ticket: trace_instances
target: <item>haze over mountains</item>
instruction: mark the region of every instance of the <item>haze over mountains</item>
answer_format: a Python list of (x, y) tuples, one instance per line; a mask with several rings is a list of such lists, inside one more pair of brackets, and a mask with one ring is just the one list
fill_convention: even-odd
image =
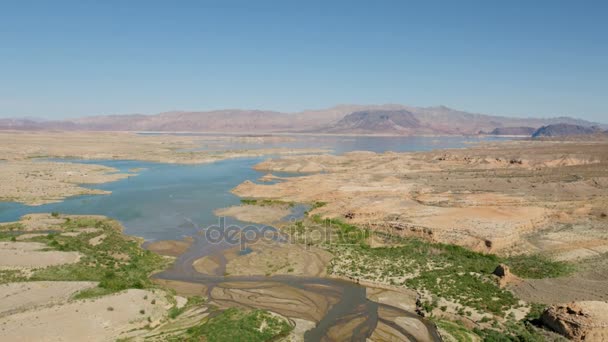
[(300, 132), (305, 133), (374, 134), (394, 134), (405, 135), (428, 134), (479, 134), (480, 132), (502, 134), (524, 131), (554, 124), (566, 124), (590, 127), (599, 124), (569, 117), (547, 118), (518, 118), (471, 113), (452, 109), (444, 106), (432, 107), (416, 107), (392, 105), (341, 105), (327, 109), (313, 110), (296, 113), (283, 113), (274, 111), (229, 109), (203, 112), (169, 112), (152, 115), (133, 114), (83, 117), (75, 119), (56, 121), (45, 121), (30, 119), (0, 119), (0, 129), (7, 130), (79, 130), (102, 131), (127, 131), (257, 133)]

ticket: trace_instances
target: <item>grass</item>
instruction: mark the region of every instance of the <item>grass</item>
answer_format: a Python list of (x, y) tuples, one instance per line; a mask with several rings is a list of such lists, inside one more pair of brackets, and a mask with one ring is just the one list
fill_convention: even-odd
[(460, 322), (457, 323), (444, 320), (439, 320), (435, 322), (438, 327), (446, 332), (460, 342), (471, 342), (479, 340), (479, 336), (472, 331), (463, 326)]
[(494, 329), (477, 329), (470, 330), (461, 323), (442, 320), (436, 320), (435, 322), (438, 327), (459, 341), (467, 342), (476, 341), (480, 339), (487, 342), (541, 342), (545, 341), (544, 337), (527, 321), (521, 322), (509, 322), (503, 326), (500, 330)]
[(318, 215), (313, 215), (311, 218), (314, 223), (331, 229), (335, 234), (332, 235), (332, 239), (325, 243), (340, 245), (366, 245), (366, 241), (371, 235), (371, 231), (367, 229), (362, 229), (354, 225), (349, 224), (337, 219), (322, 218)]
[(320, 208), (326, 206), (327, 204), (326, 202), (316, 201), (312, 203), (311, 206), (305, 213), (307, 215), (314, 210), (318, 208)]
[(19, 282), (27, 280), (19, 270), (0, 270), (0, 284), (4, 284), (14, 282)]
[(529, 322), (525, 321), (523, 322), (508, 322), (499, 329), (474, 329), (473, 331), (478, 335), (486, 342), (508, 342), (512, 341), (517, 342), (523, 341), (528, 342), (544, 342), (545, 340), (544, 336), (539, 333)]
[(331, 249), (337, 257), (332, 260), (330, 271), (335, 274), (391, 284), (429, 292), (433, 295), (451, 300), (459, 304), (485, 312), (501, 315), (510, 308), (516, 305), (518, 301), (510, 292), (500, 289), (495, 283), (491, 275), (500, 260), (497, 256), (478, 253), (456, 246), (432, 243), (413, 238), (401, 240), (401, 246), (374, 248), (364, 245), (337, 246)]
[[(95, 281), (99, 282), (98, 288), (88, 289), (77, 294), (77, 298), (91, 298), (132, 288), (141, 289), (154, 287), (148, 276), (153, 272), (163, 268), (167, 265), (167, 260), (149, 251), (141, 249), (137, 240), (123, 235), (120, 226), (116, 222), (106, 219), (81, 217), (83, 218), (74, 218), (65, 222), (62, 227), (66, 231), (76, 231), (80, 228), (97, 228), (97, 232), (83, 233), (77, 236), (62, 236), (58, 234), (51, 234), (41, 237), (37, 237), (30, 240), (45, 243), (53, 250), (78, 252), (83, 255), (79, 262), (74, 264), (53, 266), (35, 271), (30, 280), (35, 281)], [(90, 245), (89, 240), (102, 234), (106, 234), (105, 239), (97, 246)]]
[(22, 224), (18, 222), (14, 223), (10, 223), (0, 224), (0, 233), (6, 233), (12, 231), (16, 231), (23, 230), (24, 228)]
[(269, 199), (241, 199), (241, 203), (247, 205), (269, 206), (283, 206), (294, 207), (296, 203), (292, 202)]
[(558, 277), (568, 275), (574, 271), (573, 265), (562, 262), (554, 261), (542, 255), (537, 254), (535, 255), (520, 255), (507, 258), (505, 261), (510, 267), (511, 271), (518, 276), (525, 278), (536, 279)]
[(16, 241), (16, 236), (14, 233), (5, 231), (0, 231), (0, 241)]
[(239, 341), (258, 342), (275, 340), (281, 337), (287, 336), (293, 328), (287, 321), (271, 314), (267, 311), (261, 310), (243, 311), (245, 310), (234, 308), (230, 308), (211, 318), (204, 323), (190, 328), (181, 336), (174, 338), (174, 341), (206, 341), (210, 342), (231, 341)]
[[(313, 226), (322, 226), (332, 231), (332, 239), (319, 244), (330, 250), (335, 255), (328, 268), (329, 273), (346, 277), (406, 287), (425, 292), (432, 296), (447, 299), (460, 305), (464, 316), (470, 307), (482, 313), (489, 313), (504, 317), (505, 312), (511, 308), (519, 306), (518, 301), (511, 292), (499, 288), (492, 273), (499, 264), (506, 263), (517, 276), (532, 278), (540, 278), (560, 276), (569, 273), (571, 268), (568, 264), (553, 261), (538, 255), (504, 258), (491, 254), (478, 253), (459, 246), (431, 242), (417, 238), (390, 237), (391, 247), (370, 247), (368, 242), (372, 232), (344, 222), (338, 219), (324, 219), (314, 214), (306, 221), (294, 224), (294, 230), (299, 233), (310, 229), (309, 224)], [(426, 302), (427, 311), (431, 311), (437, 306)]]

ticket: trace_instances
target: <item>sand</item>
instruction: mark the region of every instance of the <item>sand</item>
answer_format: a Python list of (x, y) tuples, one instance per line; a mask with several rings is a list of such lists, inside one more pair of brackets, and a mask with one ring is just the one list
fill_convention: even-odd
[(214, 287), (211, 293), (214, 303), (224, 306), (234, 306), (262, 308), (270, 311), (275, 312), (287, 317), (300, 319), (317, 322), (321, 320), (333, 304), (337, 303), (338, 297), (319, 293), (313, 290), (315, 289), (307, 290), (291, 287), (280, 283), (270, 281), (266, 282), (231, 282), (221, 283)]
[[(164, 292), (158, 290), (155, 294), (151, 291), (131, 289), (118, 294), (106, 296), (92, 300), (81, 300), (58, 305), (33, 309), (0, 318), (0, 336), (6, 341), (113, 341), (122, 336), (136, 335), (138, 329), (142, 329), (151, 322), (157, 321), (164, 317), (171, 304), (167, 302)], [(154, 299), (156, 304), (151, 304)]]
[(188, 250), (192, 244), (193, 241), (192, 238), (188, 238), (181, 241), (177, 240), (165, 240), (157, 241), (145, 244), (145, 248), (160, 255), (176, 257), (182, 254)]
[[(230, 158), (251, 157), (274, 154), (325, 153), (326, 149), (259, 148), (240, 150), (227, 150), (225, 146), (217, 145), (219, 151), (205, 151), (197, 149), (204, 145), (209, 145), (209, 141), (240, 142), (252, 142), (250, 138), (233, 136), (196, 136), (163, 134), (159, 135), (141, 135), (125, 132), (19, 132), (1, 131), (0, 136), (0, 160), (14, 161), (35, 158), (73, 158), (95, 160), (105, 160), (109, 159), (122, 160), (135, 160), (168, 163), (189, 164), (209, 163)], [(255, 137), (253, 143), (263, 143), (278, 138), (269, 136), (267, 137)]]
[(45, 244), (32, 242), (0, 242), (0, 268), (15, 269), (33, 269), (65, 264), (75, 263), (79, 261), (81, 256), (78, 252), (49, 251), (44, 251), (47, 247)]
[(283, 205), (262, 206), (254, 205), (241, 205), (215, 210), (214, 214), (219, 217), (233, 217), (241, 221), (269, 225), (273, 225), (291, 213), (289, 206)]
[(97, 283), (93, 282), (62, 281), (56, 282), (42, 281), (36, 282), (9, 283), (0, 285), (0, 317), (36, 308), (49, 306), (55, 304), (59, 304), (68, 300), (77, 292), (97, 286)]
[(99, 165), (58, 162), (29, 161), (13, 161), (0, 164), (0, 201), (10, 201), (23, 203), (29, 205), (39, 205), (49, 203), (60, 202), (67, 197), (79, 195), (102, 194), (109, 194), (109, 191), (86, 188), (79, 184), (97, 184), (119, 180), (130, 176), (126, 174), (118, 173), (117, 169)]
[(300, 276), (321, 277), (326, 276), (327, 266), (332, 258), (332, 254), (319, 248), (299, 244), (287, 243), (267, 243), (251, 244), (249, 253), (240, 256), (238, 248), (230, 250), (225, 253), (227, 261), (226, 268), (226, 272), (231, 275), (240, 275), (244, 276), (249, 275), (273, 275), (286, 274)]

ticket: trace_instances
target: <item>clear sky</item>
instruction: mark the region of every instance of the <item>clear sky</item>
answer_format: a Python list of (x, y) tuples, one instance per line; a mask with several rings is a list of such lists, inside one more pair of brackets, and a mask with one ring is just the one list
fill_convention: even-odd
[(155, 113), (172, 110), (203, 110), (223, 108), (267, 109), (289, 111), (327, 107), (342, 103), (370, 104), (395, 103), (423, 106), (443, 105), (473, 112), (520, 116), (545, 116), (568, 115), (608, 123), (608, 1), (492, 1), (330, 1), (202, 1), (105, 0), (101, 1), (54, 1), (0, 0), (0, 117), (30, 116), (52, 118), (125, 113)]

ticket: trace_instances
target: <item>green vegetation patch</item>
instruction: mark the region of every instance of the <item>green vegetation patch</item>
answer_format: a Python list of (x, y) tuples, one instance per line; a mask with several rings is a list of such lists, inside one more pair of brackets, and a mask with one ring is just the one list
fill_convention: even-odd
[(521, 341), (532, 342), (542, 342), (546, 341), (543, 335), (533, 325), (526, 321), (522, 322), (514, 322), (512, 321), (507, 323), (498, 330), (496, 329), (474, 329), (473, 331), (478, 335), (482, 337), (483, 341), (490, 342), (507, 342), (512, 341), (517, 342)]
[(325, 202), (317, 201), (313, 203), (312, 203), (310, 207), (305, 213), (307, 215), (314, 210), (318, 208), (320, 208), (325, 206), (328, 204)]
[[(41, 237), (37, 237), (30, 240), (44, 243), (48, 245), (50, 249), (61, 251), (75, 251), (83, 255), (79, 262), (74, 264), (54, 266), (35, 271), (30, 279), (36, 281), (99, 281), (99, 288), (86, 290), (78, 294), (77, 298), (89, 298), (132, 288), (142, 289), (154, 287), (149, 278), (150, 274), (167, 266), (167, 259), (141, 248), (138, 240), (123, 235), (119, 224), (109, 219), (83, 217), (67, 220), (62, 227), (65, 231), (77, 231), (83, 228), (92, 228), (96, 230), (83, 232), (76, 236), (65, 236), (55, 233)], [(93, 245), (88, 241), (101, 235), (106, 235), (99, 244)]]
[[(369, 243), (372, 232), (344, 222), (338, 219), (323, 219), (317, 214), (302, 223), (298, 222), (294, 224), (293, 230), (301, 235), (303, 231), (322, 227), (331, 231), (331, 238), (319, 245), (325, 246), (335, 255), (328, 268), (329, 273), (347, 277), (402, 286), (422, 291), (427, 291), (433, 296), (447, 299), (461, 305), (463, 311), (467, 306), (482, 312), (503, 316), (507, 310), (519, 306), (517, 298), (510, 292), (498, 287), (493, 272), (498, 265), (502, 263), (509, 265), (514, 273), (522, 277), (539, 278), (560, 276), (570, 272), (570, 266), (562, 262), (555, 262), (539, 255), (504, 258), (491, 254), (478, 253), (460, 246), (436, 243), (412, 237), (381, 236), (390, 239), (390, 247), (370, 247)], [(437, 306), (427, 302), (428, 312)]]
[(274, 340), (288, 335), (293, 328), (287, 321), (264, 310), (245, 311), (237, 308), (230, 308), (211, 318), (203, 324), (188, 329), (185, 334), (174, 339), (176, 341), (206, 341), (210, 342), (221, 341), (239, 341), (258, 342)]
[(439, 320), (435, 322), (438, 327), (451, 336), (457, 341), (462, 342), (470, 342), (477, 341), (481, 338), (472, 331), (466, 328), (462, 323), (458, 322), (452, 322), (444, 320)]
[(24, 228), (22, 224), (18, 222), (13, 222), (15, 223), (10, 223), (0, 224), (0, 233), (5, 233), (13, 231), (19, 231), (24, 229)]
[(332, 231), (333, 233), (325, 243), (332, 245), (356, 245), (367, 246), (367, 239), (371, 237), (371, 231), (367, 229), (362, 229), (354, 225), (346, 223), (339, 219), (322, 218), (318, 215), (314, 215), (310, 218), (314, 223)]
[(0, 270), (0, 284), (4, 284), (14, 282), (18, 282), (25, 281), (26, 279), (27, 278), (23, 275), (21, 271), (17, 270)]
[(504, 262), (510, 266), (511, 272), (520, 277), (535, 279), (560, 277), (570, 274), (574, 271), (574, 267), (570, 264), (562, 262), (550, 260), (548, 257), (537, 254), (535, 255), (522, 255), (509, 257)]
[(296, 206), (294, 202), (283, 201), (279, 200), (267, 199), (241, 199), (241, 203), (247, 205), (269, 206), (284, 206), (291, 207)]
[(404, 286), (415, 289), (428, 291), (432, 294), (481, 311), (502, 315), (505, 311), (517, 304), (518, 300), (509, 292), (499, 288), (491, 275), (500, 259), (494, 255), (477, 253), (458, 246), (430, 243), (419, 239), (409, 238), (401, 240), (401, 246), (373, 248), (364, 245), (338, 246), (332, 249), (336, 257), (332, 262), (330, 270), (335, 274), (354, 277)]

